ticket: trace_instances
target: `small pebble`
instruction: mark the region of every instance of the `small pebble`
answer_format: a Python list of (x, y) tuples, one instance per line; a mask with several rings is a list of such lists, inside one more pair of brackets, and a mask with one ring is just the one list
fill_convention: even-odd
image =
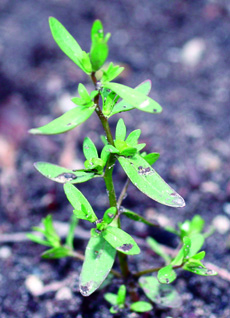
[(9, 258), (12, 254), (11, 250), (8, 246), (4, 246), (0, 248), (0, 258), (5, 259)]
[(183, 64), (191, 67), (195, 67), (201, 60), (205, 51), (206, 47), (205, 42), (202, 38), (194, 38), (185, 43), (181, 51), (181, 60)]
[(222, 215), (217, 215), (213, 220), (213, 225), (217, 231), (221, 234), (224, 234), (229, 231), (230, 227), (230, 221), (226, 216)]
[(219, 185), (211, 181), (205, 181), (207, 182), (203, 182), (201, 185), (201, 190), (205, 193), (207, 193), (218, 194), (220, 190)]
[(43, 293), (42, 292), (44, 286), (43, 283), (37, 276), (33, 275), (29, 275), (26, 279), (25, 281), (25, 285), (28, 291), (34, 296), (38, 296)]
[(230, 203), (226, 202), (228, 203), (224, 203), (223, 208), (224, 213), (228, 214), (229, 216), (230, 214)]
[(70, 288), (67, 287), (63, 287), (61, 288), (56, 292), (55, 297), (56, 300), (68, 300), (72, 299), (72, 295), (73, 296), (71, 291)]
[(206, 171), (215, 171), (219, 169), (221, 165), (221, 161), (219, 157), (215, 154), (211, 152), (207, 151), (202, 151), (198, 156), (197, 161), (198, 165)]

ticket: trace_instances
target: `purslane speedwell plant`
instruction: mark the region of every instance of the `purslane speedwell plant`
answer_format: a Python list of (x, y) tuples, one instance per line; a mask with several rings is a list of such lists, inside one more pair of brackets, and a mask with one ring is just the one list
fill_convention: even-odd
[[(53, 225), (52, 216), (48, 215), (43, 221), (43, 227), (34, 227), (35, 231), (41, 232), (42, 237), (31, 233), (27, 235), (32, 241), (50, 247), (42, 256), (48, 258), (76, 257), (84, 261), (81, 272), (79, 289), (83, 296), (88, 296), (104, 284), (111, 274), (123, 279), (124, 284), (119, 287), (118, 294), (105, 293), (105, 299), (112, 305), (110, 313), (115, 313), (128, 308), (133, 311), (140, 312), (150, 311), (153, 303), (168, 307), (178, 306), (180, 302), (178, 294), (170, 284), (177, 278), (176, 269), (181, 268), (196, 274), (207, 276), (217, 274), (206, 268), (202, 261), (205, 255), (204, 251), (199, 252), (208, 234), (203, 233), (204, 221), (198, 214), (191, 220), (178, 225), (178, 230), (173, 228), (166, 228), (180, 238), (180, 245), (173, 257), (167, 254), (162, 246), (150, 236), (147, 240), (147, 245), (164, 260), (165, 265), (159, 268), (150, 268), (143, 271), (134, 273), (129, 270), (127, 255), (135, 255), (140, 253), (140, 248), (132, 237), (121, 228), (121, 215), (138, 222), (142, 222), (150, 226), (158, 226), (144, 218), (140, 215), (121, 206), (130, 181), (142, 192), (152, 199), (164, 205), (177, 208), (185, 205), (183, 198), (170, 187), (151, 166), (159, 159), (159, 153), (147, 153), (142, 151), (146, 144), (137, 143), (141, 133), (140, 129), (133, 130), (127, 137), (126, 126), (123, 119), (119, 119), (116, 126), (115, 137), (110, 131), (109, 118), (115, 114), (136, 109), (153, 114), (161, 113), (162, 109), (160, 105), (148, 96), (151, 88), (151, 80), (145, 80), (134, 89), (112, 81), (125, 69), (111, 62), (105, 69), (103, 66), (108, 56), (108, 42), (110, 34), (104, 34), (102, 23), (98, 19), (93, 23), (91, 34), (91, 48), (89, 53), (84, 52), (77, 42), (57, 19), (50, 17), (49, 22), (53, 37), (59, 47), (79, 68), (89, 76), (95, 88), (90, 94), (82, 83), (78, 85), (78, 97), (71, 98), (75, 106), (60, 117), (41, 127), (29, 130), (33, 134), (53, 135), (67, 132), (85, 122), (93, 113), (97, 115), (104, 129), (105, 136), (101, 136), (104, 145), (100, 155), (92, 140), (88, 136), (83, 141), (83, 151), (85, 158), (84, 169), (71, 170), (60, 166), (44, 162), (35, 163), (36, 169), (47, 178), (63, 184), (65, 194), (73, 208), (73, 214), (65, 243), (62, 242)], [(102, 219), (98, 219), (97, 215), (86, 197), (74, 186), (100, 176), (104, 179), (109, 201), (109, 206), (104, 213)], [(79, 219), (87, 220), (92, 224), (91, 235), (84, 256), (74, 251), (74, 232)], [(116, 195), (112, 176), (114, 167), (118, 161), (128, 178), (118, 199)], [(142, 289), (149, 301), (138, 301), (137, 286)], [(121, 272), (112, 269), (117, 254)], [(126, 291), (129, 298), (126, 302)], [(157, 277), (151, 274), (157, 272)]]

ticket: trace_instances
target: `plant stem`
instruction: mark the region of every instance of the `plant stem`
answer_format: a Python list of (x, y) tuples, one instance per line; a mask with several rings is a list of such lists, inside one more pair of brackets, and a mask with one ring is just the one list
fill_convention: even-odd
[(125, 196), (127, 192), (128, 187), (130, 183), (130, 179), (128, 177), (121, 192), (119, 197), (117, 201), (117, 208), (119, 209), (122, 203), (122, 200), (123, 202)]
[[(114, 154), (110, 154), (105, 170), (104, 177), (105, 184), (108, 192), (110, 207), (115, 207), (117, 208), (117, 200), (112, 177), (114, 165), (116, 161), (116, 158)], [(101, 122), (107, 137), (107, 141), (112, 145), (114, 146), (113, 136), (112, 135), (109, 124), (107, 119), (102, 112), (99, 105), (99, 95), (100, 97), (99, 93), (94, 99), (94, 104), (95, 102), (96, 106), (95, 110)], [(121, 270), (123, 277), (126, 278), (129, 276), (130, 272), (128, 266), (127, 260), (127, 256), (124, 254), (120, 252), (118, 252), (118, 256)], [(91, 74), (91, 78), (94, 84), (96, 89), (97, 89), (97, 80), (95, 75), (95, 71)], [(118, 227), (121, 228), (120, 224), (119, 215), (118, 218)], [(117, 209), (117, 214), (118, 214), (118, 210)]]
[[(136, 273), (132, 275), (137, 278), (138, 278), (144, 275), (159, 271), (161, 269), (166, 266), (161, 266), (163, 267), (151, 268), (150, 268)], [(173, 269), (177, 269), (183, 267), (184, 265), (184, 263), (180, 265), (177, 265), (173, 266)]]

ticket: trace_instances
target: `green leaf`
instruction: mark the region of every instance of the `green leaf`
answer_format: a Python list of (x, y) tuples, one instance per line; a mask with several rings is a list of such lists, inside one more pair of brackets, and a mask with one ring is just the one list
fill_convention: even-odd
[[(133, 105), (130, 104), (128, 100), (123, 100), (121, 101), (115, 105), (111, 112), (109, 116), (110, 117), (115, 114), (122, 112), (131, 110), (134, 108)], [(135, 86), (134, 90), (139, 92), (145, 95), (148, 95), (151, 89), (151, 81), (149, 80), (147, 80), (143, 82), (136, 87)]]
[(130, 210), (125, 208), (126, 209), (122, 211), (122, 215), (124, 215), (130, 219), (134, 220), (135, 221), (141, 222), (147, 225), (152, 226), (158, 226), (158, 224), (153, 223), (145, 219), (145, 218), (138, 214)]
[(123, 307), (124, 307), (126, 298), (126, 287), (125, 285), (121, 285), (119, 288), (117, 296), (117, 303), (120, 308)]
[(49, 247), (53, 245), (49, 242), (45, 240), (40, 237), (30, 233), (28, 233), (26, 234), (27, 238), (36, 243), (41, 245), (48, 246), (49, 246)]
[(195, 234), (190, 236), (191, 241), (191, 245), (190, 249), (189, 256), (193, 256), (194, 255), (201, 249), (203, 245), (205, 240), (204, 239), (204, 238), (202, 234)]
[(169, 263), (170, 263), (171, 259), (164, 251), (161, 247), (161, 246), (156, 240), (151, 237), (147, 237), (146, 241), (151, 248), (156, 254), (160, 256), (164, 259), (166, 264)]
[(36, 128), (31, 129), (30, 128), (29, 133), (34, 134), (47, 135), (51, 135), (60, 134), (68, 131), (78, 126), (84, 122), (93, 114), (95, 107), (96, 106), (88, 108), (84, 106), (78, 106), (66, 112), (66, 113), (47, 124), (43, 126)]
[(71, 99), (76, 105), (88, 107), (88, 108), (93, 106), (94, 105), (94, 101), (93, 100), (95, 96), (100, 92), (96, 91), (92, 91), (89, 96), (89, 94), (85, 86), (81, 83), (78, 86), (78, 92), (80, 97), (75, 97)]
[(199, 215), (195, 215), (191, 221), (190, 227), (190, 231), (192, 234), (196, 234), (201, 233), (204, 227), (205, 222), (203, 218)]
[(106, 70), (102, 70), (103, 74), (101, 81), (102, 84), (106, 82), (109, 82), (116, 78), (124, 69), (124, 67), (120, 67), (119, 65), (115, 66), (113, 66), (115, 65), (111, 62)]
[(115, 146), (109, 145), (105, 145), (102, 150), (101, 155), (101, 159), (106, 163), (108, 159), (110, 154), (113, 153), (119, 153), (119, 150), (114, 147)]
[(133, 158), (117, 157), (122, 167), (131, 181), (138, 189), (151, 198), (156, 201), (162, 204), (174, 207), (184, 207), (185, 203), (182, 197), (171, 188), (157, 173), (140, 155), (136, 154)]
[(192, 256), (192, 258), (198, 260), (202, 260), (205, 256), (206, 252), (205, 254), (205, 251), (202, 251), (198, 253), (197, 254)]
[(72, 215), (71, 218), (70, 222), (69, 229), (66, 239), (66, 243), (67, 247), (71, 249), (72, 251), (74, 248), (74, 246), (73, 245), (75, 233), (74, 234), (75, 230), (75, 229), (78, 224), (78, 218), (74, 215)]
[(147, 162), (148, 164), (152, 166), (155, 162), (159, 159), (160, 155), (159, 153), (150, 153), (144, 156), (142, 156)]
[(214, 276), (219, 274), (216, 271), (209, 269), (205, 267), (199, 266), (191, 266), (187, 265), (187, 262), (183, 267), (183, 269), (189, 271), (198, 275), (205, 276)]
[(71, 256), (71, 251), (69, 249), (62, 246), (58, 247), (56, 247), (48, 250), (42, 254), (42, 258), (49, 259), (58, 259), (63, 258), (69, 256)]
[(159, 270), (158, 273), (157, 277), (160, 283), (167, 284), (169, 284), (173, 282), (176, 278), (176, 273), (173, 269), (172, 265), (167, 265)]
[(117, 208), (115, 207), (110, 207), (110, 208), (106, 210), (103, 216), (103, 220), (106, 224), (110, 224), (113, 220), (116, 215), (117, 211)]
[(116, 128), (115, 136), (116, 140), (120, 140), (124, 141), (126, 136), (126, 127), (123, 119), (121, 118), (120, 118), (117, 123)]
[(136, 147), (135, 146), (137, 145), (139, 137), (140, 137), (141, 133), (141, 129), (137, 129), (133, 131), (128, 135), (128, 136), (126, 140), (126, 143), (130, 146)]
[(93, 71), (96, 71), (100, 69), (104, 64), (108, 56), (109, 50), (107, 43), (103, 42), (97, 42), (99, 43), (92, 44), (92, 46), (90, 52), (90, 60), (92, 64)]
[(60, 245), (60, 238), (56, 232), (56, 231), (53, 226), (53, 220), (52, 215), (47, 215), (46, 217), (42, 219), (42, 223), (43, 223), (45, 229), (44, 234), (47, 240), (51, 243), (53, 247), (59, 247)]
[(105, 300), (111, 304), (111, 305), (116, 306), (117, 304), (117, 294), (109, 293), (108, 293), (104, 294), (104, 296)]
[(53, 17), (49, 17), (49, 21), (51, 32), (55, 41), (62, 51), (76, 64), (85, 72), (89, 75), (92, 71), (92, 69), (90, 61), (88, 56), (81, 48), (77, 42), (72, 36), (58, 20)]
[(142, 313), (145, 312), (151, 311), (153, 308), (153, 306), (149, 303), (145, 301), (139, 301), (135, 302), (130, 305), (130, 309), (133, 311)]
[(105, 83), (104, 85), (105, 87), (110, 89), (113, 91), (122, 98), (126, 102), (133, 106), (133, 107), (138, 109), (142, 111), (153, 113), (159, 113), (162, 111), (162, 107), (155, 101), (144, 94), (136, 90), (124, 85), (116, 83)]
[(87, 220), (92, 223), (96, 221), (97, 219), (97, 217), (94, 212), (90, 204), (83, 194), (74, 186), (70, 184), (65, 184), (64, 187), (64, 191), (67, 197), (67, 198), (73, 207), (76, 211), (80, 210), (82, 213), (82, 214), (75, 212), (77, 217), (83, 219)]
[(137, 244), (134, 240), (129, 234), (122, 230), (118, 228), (110, 226), (108, 226), (102, 233), (102, 235), (106, 241), (117, 250), (125, 254), (132, 255), (139, 254), (140, 250)]
[(92, 158), (98, 158), (98, 154), (97, 149), (95, 145), (89, 137), (87, 137), (84, 139), (83, 146), (83, 152), (86, 158), (86, 159), (90, 160)]
[(184, 262), (183, 261), (189, 258), (191, 243), (191, 241), (189, 237), (184, 237), (183, 240), (183, 244), (182, 248), (181, 248), (176, 256), (171, 263), (171, 265), (180, 265)]
[(85, 182), (93, 178), (94, 177), (94, 173), (85, 172), (81, 170), (77, 171), (77, 170), (73, 171), (60, 166), (44, 162), (36, 162), (34, 165), (37, 170), (44, 176), (56, 182), (61, 183), (70, 183), (75, 184)]
[(94, 292), (103, 282), (105, 280), (111, 269), (115, 259), (116, 251), (101, 235), (97, 237), (91, 237), (87, 246), (85, 256), (85, 261), (84, 261), (80, 277), (80, 291), (83, 296), (88, 296)]
[(100, 41), (103, 41), (104, 37), (104, 31), (103, 26), (100, 20), (96, 19), (98, 20), (95, 20), (92, 26), (91, 33), (91, 41), (94, 43), (96, 43)]
[(177, 292), (172, 285), (170, 285), (160, 284), (156, 278), (152, 276), (148, 276), (144, 277), (139, 278), (139, 284), (148, 298), (155, 303), (159, 305), (164, 307), (175, 308), (180, 307), (182, 303), (180, 297)]

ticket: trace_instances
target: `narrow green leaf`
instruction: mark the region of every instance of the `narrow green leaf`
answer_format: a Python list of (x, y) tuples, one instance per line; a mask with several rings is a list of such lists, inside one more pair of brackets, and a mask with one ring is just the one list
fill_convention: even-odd
[(103, 42), (97, 42), (99, 43), (92, 44), (92, 46), (90, 52), (90, 60), (92, 64), (93, 71), (96, 71), (100, 69), (104, 64), (108, 56), (109, 50), (107, 43)]
[(140, 250), (137, 244), (134, 240), (129, 234), (122, 230), (118, 228), (110, 226), (108, 226), (102, 233), (102, 235), (106, 241), (107, 241), (117, 250), (125, 254), (132, 255), (139, 254)]
[(102, 70), (103, 74), (101, 81), (102, 84), (106, 83), (104, 82), (109, 82), (116, 78), (124, 69), (124, 67), (119, 67), (121, 66), (117, 65), (116, 66), (111, 62), (106, 70)]
[(137, 129), (133, 131), (128, 135), (128, 136), (126, 140), (126, 142), (129, 146), (133, 146), (133, 147), (137, 145), (139, 137), (140, 137), (141, 133), (141, 129)]
[(167, 284), (169, 284), (173, 282), (176, 278), (176, 273), (173, 269), (172, 265), (167, 265), (159, 270), (158, 273), (157, 277), (160, 283)]
[(87, 136), (84, 140), (83, 145), (83, 152), (86, 158), (86, 159), (90, 160), (92, 158), (98, 158), (98, 154), (97, 149), (95, 145), (92, 140), (88, 137)]
[(155, 303), (163, 307), (176, 308), (180, 307), (182, 303), (180, 297), (177, 292), (172, 285), (170, 285), (160, 284), (156, 278), (152, 276), (147, 276), (145, 277), (141, 277), (139, 280), (139, 284), (140, 286), (143, 290), (148, 298)]
[(36, 162), (34, 165), (37, 170), (43, 175), (49, 179), (59, 183), (70, 183), (75, 184), (85, 182), (93, 178), (94, 177), (94, 173), (85, 172), (81, 170), (77, 171), (77, 170), (73, 171), (60, 166), (44, 162)]
[(66, 243), (67, 247), (71, 249), (72, 251), (74, 248), (73, 242), (74, 244), (75, 228), (77, 227), (78, 223), (78, 218), (74, 215), (72, 215), (70, 221), (69, 229), (66, 239)]
[(138, 109), (142, 111), (153, 113), (159, 113), (162, 111), (162, 107), (155, 101), (144, 94), (136, 90), (124, 85), (116, 83), (113, 83), (109, 82), (111, 83), (106, 83), (105, 82), (104, 87), (111, 89), (113, 91), (122, 98), (126, 102), (133, 106), (133, 107)]
[(195, 215), (191, 221), (190, 230), (192, 234), (196, 234), (201, 233), (204, 227), (205, 222), (203, 218), (199, 215)]
[(90, 103), (91, 101), (92, 103), (92, 100), (85, 86), (81, 83), (79, 83), (78, 87), (78, 91), (79, 95), (81, 98), (85, 103), (85, 105)]
[(53, 247), (59, 247), (60, 245), (60, 238), (55, 229), (54, 230), (53, 221), (52, 215), (47, 215), (46, 217), (42, 219), (42, 222), (44, 226), (44, 235), (48, 241), (52, 244)]
[(158, 224), (154, 223), (151, 222), (146, 219), (140, 215), (128, 209), (126, 209), (122, 211), (122, 215), (124, 215), (130, 219), (134, 220), (135, 221), (141, 222), (147, 225), (152, 226), (158, 226)]
[(151, 248), (156, 254), (160, 256), (164, 259), (166, 264), (170, 263), (171, 259), (164, 251), (161, 247), (161, 246), (156, 240), (151, 237), (147, 237), (146, 241)]
[(183, 245), (174, 259), (171, 263), (171, 265), (180, 265), (184, 262), (183, 261), (189, 258), (190, 251), (191, 245), (191, 241), (189, 237), (184, 237), (183, 240)]
[(103, 26), (100, 20), (98, 19), (96, 20), (95, 20), (92, 26), (91, 33), (91, 41), (94, 43), (96, 43), (101, 40), (102, 42), (104, 38), (104, 31)]
[(189, 271), (198, 275), (205, 276), (214, 276), (219, 274), (216, 271), (209, 269), (205, 267), (199, 266), (188, 266), (186, 263), (183, 267), (183, 269)]
[(121, 285), (119, 288), (117, 296), (117, 303), (120, 308), (123, 307), (124, 307), (126, 298), (126, 287), (125, 285)]
[(49, 259), (58, 259), (63, 258), (69, 256), (71, 256), (71, 251), (67, 248), (60, 246), (61, 247), (56, 247), (48, 250), (42, 254), (42, 258)]
[[(124, 99), (125, 100), (123, 100), (116, 104), (112, 110), (112, 111), (109, 116), (110, 117), (115, 114), (122, 112), (131, 110), (134, 108), (133, 105), (130, 104), (129, 101)], [(139, 92), (145, 95), (148, 95), (151, 89), (151, 81), (149, 80), (147, 80), (143, 82), (136, 87), (135, 86), (134, 90)], [(110, 80), (112, 80), (111, 78)]]
[(92, 70), (89, 58), (87, 60), (86, 54), (81, 48), (77, 42), (72, 36), (58, 20), (53, 17), (49, 17), (49, 21), (51, 32), (55, 41), (62, 51), (76, 64), (85, 72), (88, 74), (90, 74)]
[(116, 140), (120, 140), (124, 141), (126, 136), (126, 127), (123, 119), (121, 118), (120, 118), (117, 123), (116, 128), (115, 136)]
[(130, 309), (133, 311), (142, 313), (145, 312), (151, 311), (153, 308), (153, 306), (149, 303), (145, 301), (139, 301), (135, 302), (130, 305)]
[(136, 154), (133, 158), (117, 157), (122, 167), (131, 181), (138, 189), (151, 198), (156, 201), (162, 204), (174, 207), (184, 207), (185, 203), (182, 197), (171, 188), (156, 172), (140, 155)]
[(202, 251), (192, 256), (192, 258), (198, 260), (202, 260), (205, 256), (206, 252), (205, 254), (205, 251)]
[(95, 106), (90, 108), (82, 106), (78, 106), (66, 112), (66, 113), (47, 124), (43, 126), (36, 128), (31, 129), (30, 128), (29, 133), (34, 134), (47, 135), (51, 135), (60, 134), (68, 131), (78, 126), (87, 120), (93, 113), (94, 112)]
[(49, 246), (49, 247), (53, 245), (49, 242), (45, 240), (40, 237), (30, 233), (28, 233), (26, 234), (27, 238), (36, 243), (41, 245), (48, 246)]
[(91, 237), (87, 246), (85, 256), (85, 261), (84, 261), (80, 277), (80, 291), (83, 296), (88, 296), (94, 292), (103, 282), (105, 280), (111, 269), (115, 259), (116, 251), (101, 235), (98, 237)]
[(105, 293), (104, 296), (105, 300), (111, 304), (111, 305), (116, 306), (117, 304), (117, 294), (109, 293)]
[(148, 164), (152, 166), (155, 162), (159, 159), (160, 155), (159, 153), (150, 153), (144, 156), (142, 156), (148, 163)]
[(74, 208), (76, 210), (80, 210), (82, 211), (82, 215), (80, 215), (76, 214), (76, 215), (78, 218), (82, 218), (89, 221), (90, 222), (94, 223), (97, 219), (97, 217), (94, 212), (90, 204), (83, 194), (74, 186), (71, 184), (64, 184), (64, 191), (69, 201)]
[(202, 234), (195, 234), (190, 236), (191, 241), (191, 245), (190, 249), (189, 256), (193, 256), (194, 255), (201, 249), (203, 245), (205, 240)]

